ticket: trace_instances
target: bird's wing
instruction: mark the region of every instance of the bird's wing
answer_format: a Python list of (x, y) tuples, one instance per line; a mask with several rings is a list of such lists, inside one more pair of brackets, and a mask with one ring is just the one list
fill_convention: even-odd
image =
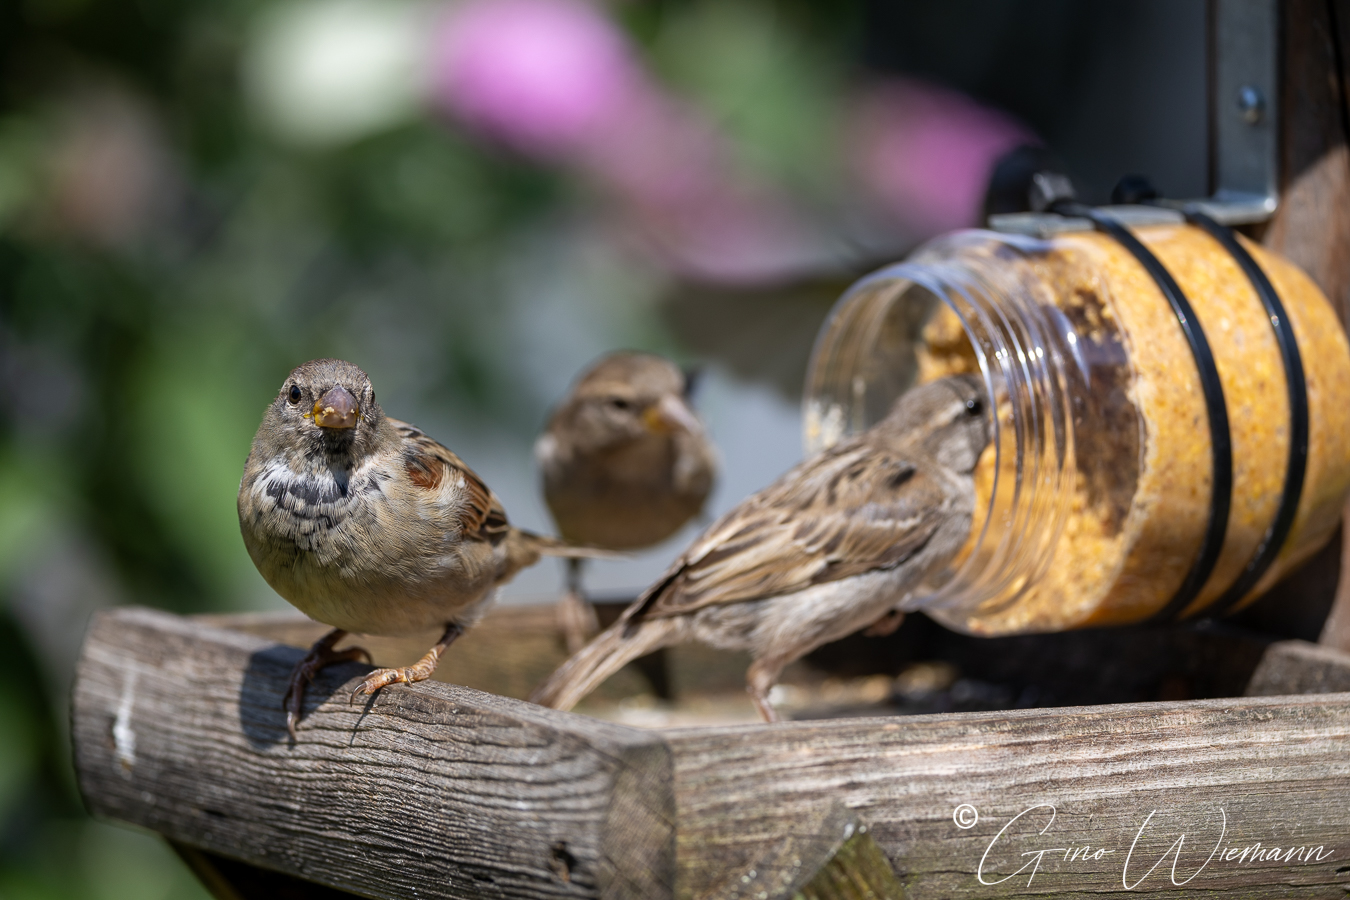
[(798, 466), (773, 485), (739, 505), (713, 524), (626, 613), (624, 618), (676, 616), (705, 607), (790, 593), (814, 585), (901, 564), (922, 549), (947, 517), (951, 496), (933, 474), (932, 465), (851, 441)]
[(506, 514), (499, 500), (480, 478), (453, 452), (411, 424), (390, 418), (390, 422), (402, 438), (402, 462), (413, 485), (429, 492), (452, 490), (460, 497), (458, 516), (461, 535), (468, 538), (478, 538), (495, 544), (503, 538), (510, 529)]

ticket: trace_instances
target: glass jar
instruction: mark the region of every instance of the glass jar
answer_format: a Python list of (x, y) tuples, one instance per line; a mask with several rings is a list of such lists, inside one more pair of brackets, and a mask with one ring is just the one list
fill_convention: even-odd
[[(977, 503), (970, 539), (946, 571), (933, 578), (918, 606), (950, 627), (976, 634), (998, 635), (1139, 622), (1170, 608), (1198, 555), (1212, 513), (1214, 461), (1209, 415), (1195, 355), (1157, 282), (1120, 242), (1098, 231), (1069, 232), (1042, 239), (976, 230), (944, 235), (902, 262), (858, 281), (839, 301), (817, 339), (805, 390), (805, 440), (809, 452), (870, 426), (911, 385), (962, 372), (981, 372), (995, 400), (995, 435), (975, 471)], [(1291, 529), (1265, 574), (1233, 604), (1225, 596), (1260, 549), (1280, 506), (1290, 455), (1290, 404), (1285, 368), (1270, 317), (1240, 264), (1214, 238), (1190, 224), (1141, 227), (1133, 233), (1163, 264), (1187, 296), (1212, 351), (1226, 403), (1232, 451), (1231, 507), (1216, 564), (1180, 615), (1201, 615), (1212, 605), (1243, 606), (1323, 545), (1336, 527), (1350, 483), (1350, 347), (1330, 304), (1308, 277), (1289, 262), (1249, 242), (1242, 243), (1275, 287), (1297, 340), (1307, 385), (1308, 445), (1306, 472)]]

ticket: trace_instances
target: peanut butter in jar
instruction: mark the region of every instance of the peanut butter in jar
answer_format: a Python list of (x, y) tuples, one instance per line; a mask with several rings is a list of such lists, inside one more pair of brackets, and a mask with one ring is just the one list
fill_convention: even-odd
[[(1158, 283), (1125, 247), (1108, 234), (1075, 231), (1042, 240), (973, 230), (940, 238), (904, 262), (858, 282), (839, 303), (818, 340), (806, 389), (807, 447), (816, 449), (872, 423), (908, 385), (960, 372), (981, 372), (996, 400), (996, 435), (976, 470), (977, 512), (966, 548), (915, 604), (949, 626), (972, 633), (994, 635), (1138, 622), (1169, 608), (1196, 561), (1214, 509), (1212, 428), (1196, 357)], [(1270, 316), (1239, 262), (1208, 233), (1189, 224), (1144, 227), (1134, 232), (1179, 284), (1212, 351), (1226, 407), (1232, 458), (1231, 506), (1216, 563), (1180, 615), (1203, 615), (1218, 602), (1233, 609), (1249, 602), (1326, 542), (1334, 530), (1350, 483), (1350, 346), (1330, 305), (1311, 280), (1288, 261), (1244, 242), (1279, 296), (1296, 337), (1306, 384), (1308, 431), (1306, 469), (1291, 529), (1262, 578), (1232, 604), (1226, 595), (1264, 544), (1281, 503), (1290, 456), (1290, 387)]]

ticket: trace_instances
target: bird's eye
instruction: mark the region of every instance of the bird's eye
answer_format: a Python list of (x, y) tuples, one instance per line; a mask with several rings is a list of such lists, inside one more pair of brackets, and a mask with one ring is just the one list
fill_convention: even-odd
[(977, 398), (967, 399), (965, 406), (968, 414), (972, 416), (977, 416), (981, 414), (983, 410), (983, 404), (981, 400)]
[(623, 411), (629, 410), (633, 404), (628, 399), (620, 397), (613, 397), (608, 400), (609, 405), (616, 409)]
[(288, 393), (290, 404), (298, 404), (302, 397), (302, 391), (296, 384), (292, 384)]

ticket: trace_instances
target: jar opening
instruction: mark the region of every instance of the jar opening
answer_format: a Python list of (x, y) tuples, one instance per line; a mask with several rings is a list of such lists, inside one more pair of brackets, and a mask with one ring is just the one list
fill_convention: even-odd
[[(945, 571), (936, 575), (906, 605), (931, 611), (948, 610), (957, 618), (975, 610), (990, 613), (1014, 603), (1047, 569), (1064, 526), (1069, 498), (1061, 483), (1072, 473), (1074, 437), (1066, 387), (1083, 376), (1070, 341), (1074, 330), (1045, 310), (1055, 308), (999, 257), (1004, 250), (1021, 259), (1028, 252), (1027, 241), (969, 231), (941, 239), (906, 262), (890, 266), (860, 281), (838, 303), (817, 340), (804, 401), (806, 451), (816, 452), (879, 421), (902, 393), (914, 385), (958, 373), (980, 373), (992, 400), (993, 437), (975, 474), (977, 505), (969, 540)], [(950, 260), (950, 250), (995, 237), (990, 258)]]

